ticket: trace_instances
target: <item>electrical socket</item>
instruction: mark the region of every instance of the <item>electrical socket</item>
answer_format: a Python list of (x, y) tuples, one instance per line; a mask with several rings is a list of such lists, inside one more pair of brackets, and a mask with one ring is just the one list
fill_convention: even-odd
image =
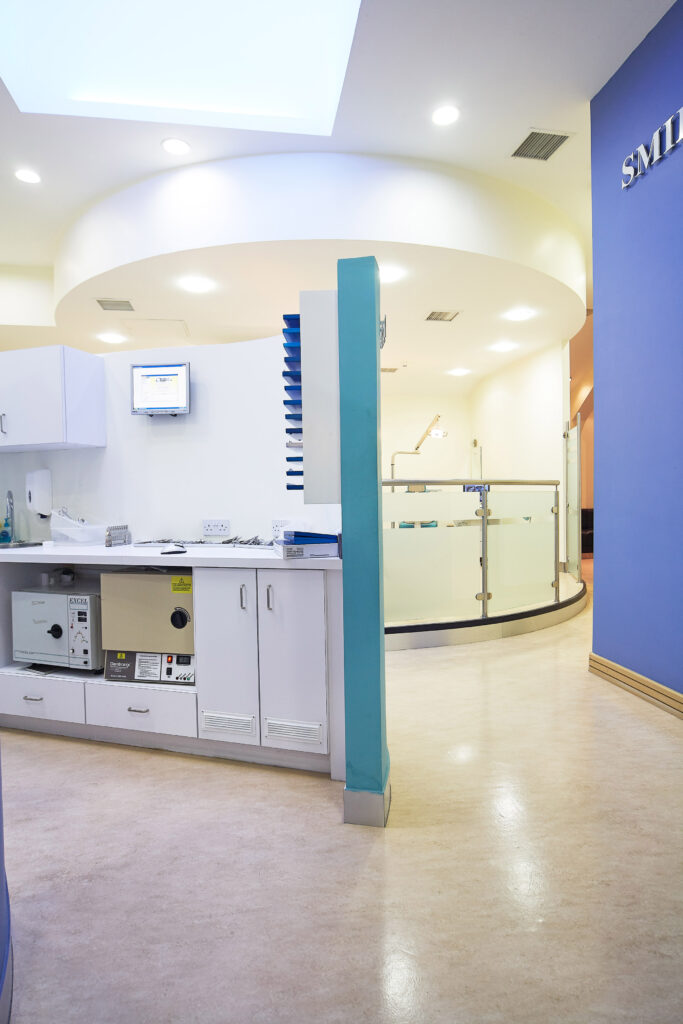
[(203, 536), (214, 536), (218, 535), (229, 536), (231, 532), (231, 523), (229, 519), (203, 519), (202, 524)]
[(282, 539), (283, 537), (284, 530), (293, 528), (291, 520), (275, 519), (272, 522), (272, 530), (273, 540)]

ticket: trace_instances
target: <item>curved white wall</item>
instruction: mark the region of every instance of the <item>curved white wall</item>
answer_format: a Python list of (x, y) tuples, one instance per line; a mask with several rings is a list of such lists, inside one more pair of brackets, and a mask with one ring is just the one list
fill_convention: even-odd
[(56, 302), (82, 282), (116, 267), (166, 253), (246, 242), (310, 239), (341, 239), (404, 242), (441, 247), (494, 256), (532, 267), (558, 279), (585, 300), (585, 261), (577, 232), (556, 208), (524, 191), (483, 176), (436, 167), (372, 157), (317, 153), (277, 155), (232, 159), (165, 172), (112, 195), (88, 210), (64, 237), (55, 266)]

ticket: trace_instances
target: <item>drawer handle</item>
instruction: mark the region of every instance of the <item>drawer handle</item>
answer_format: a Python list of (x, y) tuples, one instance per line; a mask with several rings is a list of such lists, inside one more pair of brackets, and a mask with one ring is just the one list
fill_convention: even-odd
[(266, 599), (267, 609), (273, 611), (273, 589), (272, 585), (267, 585), (266, 590)]
[(130, 706), (127, 709), (129, 712), (142, 714), (149, 713), (150, 708), (137, 708)]
[(242, 584), (240, 587), (240, 606), (242, 610), (247, 610), (247, 594), (246, 585)]
[(44, 699), (43, 695), (38, 697), (34, 696), (24, 695), (22, 700), (29, 702), (42, 702)]
[(0, 433), (7, 434), (5, 423), (6, 414), (2, 413), (0, 416)]

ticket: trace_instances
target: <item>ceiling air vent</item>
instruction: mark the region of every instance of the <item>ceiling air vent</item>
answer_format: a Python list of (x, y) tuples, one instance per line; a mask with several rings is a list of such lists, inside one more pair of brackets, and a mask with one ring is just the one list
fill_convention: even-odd
[(449, 322), (455, 319), (459, 315), (459, 311), (432, 311), (426, 318), (427, 321), (434, 321)]
[(517, 148), (511, 156), (521, 158), (547, 161), (568, 138), (569, 134), (562, 134), (532, 130), (525, 140)]
[(134, 307), (129, 300), (105, 299), (98, 299), (96, 300), (102, 309), (108, 311), (133, 311)]

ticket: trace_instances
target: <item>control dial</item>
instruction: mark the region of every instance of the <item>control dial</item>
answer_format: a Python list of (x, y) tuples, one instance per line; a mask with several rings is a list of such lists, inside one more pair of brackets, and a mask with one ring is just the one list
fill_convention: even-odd
[(58, 639), (62, 637), (63, 633), (62, 627), (58, 624), (53, 624), (50, 629), (47, 630), (47, 633), (53, 636), (53, 638)]
[(189, 612), (185, 609), (177, 606), (171, 614), (170, 621), (174, 628), (178, 629), (182, 629), (186, 627), (190, 620)]

